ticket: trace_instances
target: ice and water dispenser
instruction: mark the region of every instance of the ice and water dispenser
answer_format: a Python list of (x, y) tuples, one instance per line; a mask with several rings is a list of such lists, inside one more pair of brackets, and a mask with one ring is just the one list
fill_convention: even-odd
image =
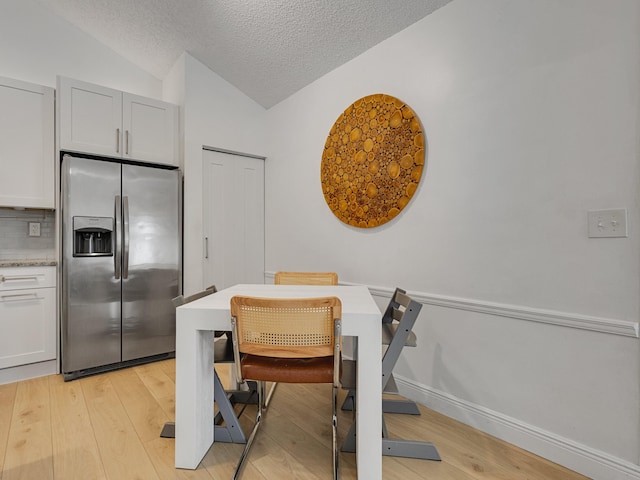
[(74, 216), (73, 221), (74, 246), (73, 257), (92, 256), (113, 256), (113, 230), (114, 222), (112, 217), (92, 217)]

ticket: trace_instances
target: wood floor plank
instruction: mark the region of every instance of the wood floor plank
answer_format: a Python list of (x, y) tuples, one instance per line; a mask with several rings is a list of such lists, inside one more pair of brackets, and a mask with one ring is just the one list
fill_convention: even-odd
[(108, 375), (101, 375), (80, 380), (97, 441), (100, 451), (107, 478), (111, 480), (154, 480), (159, 478), (136, 432), (134, 427), (111, 382), (111, 376), (118, 372), (113, 372)]
[(10, 426), (14, 408), (15, 397), (18, 383), (11, 383), (9, 384), (0, 385), (0, 480), (2, 480), (2, 474)]
[[(332, 452), (331, 413), (330, 406), (324, 417), (324, 422), (308, 422), (306, 426), (299, 426), (297, 420), (297, 415), (282, 415), (277, 417), (273, 416), (271, 411), (267, 413), (264, 422), (264, 429), (259, 434), (263, 436), (264, 454), (267, 459), (263, 460), (261, 470), (270, 472), (273, 453), (287, 452), (282, 454), (283, 458), (278, 460), (289, 466), (288, 475), (283, 478), (299, 478), (301, 468), (309, 470), (321, 478), (331, 478)], [(274, 400), (273, 406), (277, 405), (278, 401)], [(257, 460), (254, 458), (253, 462), (258, 466)], [(290, 458), (296, 459), (291, 463)], [(281, 390), (281, 395), (286, 390)]]
[[(328, 471), (324, 468), (318, 468), (322, 463), (321, 457), (317, 455), (312, 463), (303, 463), (302, 460), (296, 457), (296, 452), (287, 451), (282, 448), (269, 433), (269, 429), (265, 428), (264, 431), (259, 432), (254, 445), (250, 453), (251, 459), (251, 465), (257, 469), (264, 477), (267, 480), (280, 480), (284, 479), (309, 480), (325, 480), (331, 477), (331, 459), (330, 455), (321, 455), (329, 462), (324, 466), (328, 467)], [(307, 459), (313, 455), (306, 455)]]
[[(315, 436), (316, 440), (331, 447), (331, 417), (332, 413), (331, 404), (331, 384), (310, 385), (298, 384), (290, 384), (281, 389), (282, 385), (278, 386), (272, 398), (269, 414), (285, 415), (295, 424)], [(306, 428), (311, 423), (324, 426), (320, 430)], [(339, 422), (339, 428), (343, 422)]]
[(148, 390), (169, 417), (171, 422), (175, 420), (175, 381), (169, 377), (160, 362), (156, 363), (142, 365), (135, 368), (136, 372)]
[(158, 438), (165, 423), (171, 420), (150, 392), (137, 374), (135, 369), (131, 368), (111, 373), (110, 380), (138, 436), (143, 443)]
[(159, 365), (168, 377), (175, 382), (176, 369), (175, 364), (175, 359), (169, 359), (171, 360), (167, 360), (159, 362), (158, 361)]
[(48, 382), (47, 376), (35, 379), (19, 382), (17, 386), (11, 423), (8, 438), (2, 480), (49, 480), (54, 478), (52, 450), (51, 415)]
[[(234, 472), (238, 461), (244, 448), (243, 444), (215, 443), (202, 460), (201, 464), (210, 474), (215, 479), (231, 479)], [(243, 472), (243, 478), (249, 480), (267, 480), (253, 464), (249, 458)], [(285, 477), (278, 480), (285, 480)]]
[(395, 457), (383, 457), (383, 478), (389, 478), (385, 472), (394, 472), (399, 471), (400, 466), (403, 470), (402, 479), (407, 478), (431, 478), (441, 480), (476, 480), (476, 477), (462, 470), (445, 459), (442, 461), (433, 461)]
[(197, 470), (175, 469), (175, 443), (174, 439), (162, 438), (159, 437), (155, 439), (144, 443), (144, 447), (152, 462), (160, 479), (165, 480), (211, 480), (224, 477), (213, 477), (204, 466), (199, 466)]
[(54, 478), (73, 480), (83, 480), (87, 479), (104, 480), (106, 476), (81, 386), (79, 382), (60, 382), (60, 376), (50, 376), (51, 415), (54, 467)]

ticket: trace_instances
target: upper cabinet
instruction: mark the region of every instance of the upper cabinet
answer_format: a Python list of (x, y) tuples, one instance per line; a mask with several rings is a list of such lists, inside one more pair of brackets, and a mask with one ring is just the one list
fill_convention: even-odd
[(74, 151), (148, 162), (174, 165), (178, 165), (178, 107), (172, 104), (115, 90), (76, 80), (63, 77), (58, 77), (58, 105), (60, 118), (59, 137), (59, 149), (67, 151)]
[(54, 192), (54, 89), (21, 81), (0, 77), (0, 109), (3, 113), (0, 117), (0, 168), (2, 172), (0, 176), (0, 206), (13, 207), (53, 209), (55, 205)]
[(131, 94), (123, 93), (122, 109), (124, 137), (123, 136), (124, 150), (123, 157), (167, 164), (178, 165), (178, 107), (168, 103)]
[(118, 91), (99, 86), (65, 78), (59, 78), (58, 87), (58, 106), (60, 119), (59, 130), (59, 149), (99, 154), (110, 156), (122, 156), (122, 93)]

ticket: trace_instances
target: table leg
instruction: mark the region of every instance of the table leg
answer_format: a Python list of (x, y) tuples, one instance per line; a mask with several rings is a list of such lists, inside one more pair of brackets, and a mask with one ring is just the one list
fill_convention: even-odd
[(357, 360), (356, 419), (356, 454), (358, 478), (369, 480), (382, 480), (382, 411), (381, 378), (382, 374), (381, 361), (381, 338), (379, 325), (373, 324), (378, 329), (365, 341), (357, 341)]
[[(213, 404), (214, 400), (214, 357), (213, 353), (214, 337), (213, 331), (178, 328), (176, 334), (176, 395), (175, 464), (176, 468), (196, 469), (200, 462), (211, 446), (214, 440)], [(181, 314), (179, 310), (177, 321), (181, 321)]]

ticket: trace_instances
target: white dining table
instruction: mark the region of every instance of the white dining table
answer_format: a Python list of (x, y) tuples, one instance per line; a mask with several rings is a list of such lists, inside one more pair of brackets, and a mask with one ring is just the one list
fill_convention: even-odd
[[(369, 480), (382, 480), (382, 449), (381, 344), (380, 311), (366, 286), (324, 286), (256, 284), (239, 284), (181, 306), (176, 309), (176, 395), (175, 468), (196, 469), (214, 441), (214, 358), (213, 351), (215, 330), (230, 330), (230, 299), (236, 295), (272, 298), (303, 298), (333, 296), (340, 298), (342, 305), (342, 335), (357, 337), (357, 346), (354, 353), (357, 357), (356, 433), (357, 478)], [(278, 401), (276, 395), (272, 401)]]

